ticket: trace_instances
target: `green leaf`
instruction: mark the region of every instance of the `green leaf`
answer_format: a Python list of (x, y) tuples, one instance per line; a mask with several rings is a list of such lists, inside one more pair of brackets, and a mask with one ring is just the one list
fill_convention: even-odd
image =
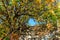
[(52, 20), (55, 21), (58, 19), (54, 16), (52, 16)]
[(5, 37), (4, 40), (10, 40), (10, 38), (9, 37)]

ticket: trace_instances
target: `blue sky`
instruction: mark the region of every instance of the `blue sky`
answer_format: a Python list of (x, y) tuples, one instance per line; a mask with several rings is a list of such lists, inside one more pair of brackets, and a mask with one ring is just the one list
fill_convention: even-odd
[(27, 24), (30, 26), (40, 25), (38, 24), (42, 25), (40, 24), (46, 24), (46, 22), (37, 22), (35, 19), (31, 18), (29, 19)]
[(28, 25), (33, 26), (37, 25), (38, 23), (35, 19), (31, 18), (28, 20)]

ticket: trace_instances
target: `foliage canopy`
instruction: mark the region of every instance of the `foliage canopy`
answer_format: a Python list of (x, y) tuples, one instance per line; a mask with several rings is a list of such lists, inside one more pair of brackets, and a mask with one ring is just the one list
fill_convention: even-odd
[[(51, 25), (55, 25), (58, 18), (60, 17), (59, 13), (60, 14), (59, 10), (60, 11), (60, 9), (58, 9), (57, 4), (56, 4), (56, 0), (0, 0), (0, 18), (2, 20), (0, 24), (0, 29), (2, 29), (0, 33), (0, 37), (1, 37), (1, 33), (5, 36), (9, 35), (9, 34), (14, 33), (16, 32), (18, 34), (24, 31), (25, 31), (31, 27), (28, 27), (28, 25), (26, 24), (28, 22), (29, 18), (33, 18), (36, 19), (37, 22), (41, 22), (42, 21), (47, 23), (45, 25), (47, 25), (47, 28), (50, 29), (49, 25), (50, 25), (50, 23), (53, 23), (53, 24), (51, 24)], [(49, 25), (48, 24), (49, 24)], [(39, 26), (40, 26), (40, 25)], [(53, 27), (53, 26), (52, 27)], [(55, 27), (55, 26), (54, 26)], [(42, 27), (43, 28), (43, 27)], [(3, 32), (3, 33), (2, 33)], [(18, 32), (18, 33), (17, 32)]]

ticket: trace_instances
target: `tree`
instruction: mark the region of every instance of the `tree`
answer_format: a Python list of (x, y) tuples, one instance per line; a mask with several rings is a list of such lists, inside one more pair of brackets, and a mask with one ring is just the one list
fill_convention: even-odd
[[(7, 29), (5, 30), (9, 30), (6, 34), (8, 35), (12, 33), (18, 33), (18, 35), (20, 31), (20, 33), (23, 32), (23, 31), (28, 29), (31, 28), (26, 25), (27, 21), (28, 23), (29, 18), (33, 18), (36, 19), (37, 22), (40, 22), (42, 20), (46, 22), (49, 22), (47, 21), (54, 23), (50, 25), (54, 25), (56, 24), (56, 22), (58, 15), (57, 17), (55, 13), (57, 8), (57, 7), (55, 3), (55, 0), (1, 0), (0, 3), (1, 1), (0, 10), (0, 18), (2, 21), (1, 26), (5, 28)], [(47, 27), (48, 29), (48, 26)], [(53, 27), (54, 26), (52, 26), (52, 27)], [(42, 26), (42, 28), (43, 28), (43, 27)]]

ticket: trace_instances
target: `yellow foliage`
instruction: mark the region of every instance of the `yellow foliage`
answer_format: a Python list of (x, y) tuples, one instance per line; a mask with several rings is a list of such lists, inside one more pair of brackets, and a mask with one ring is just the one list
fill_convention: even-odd
[(52, 24), (48, 22), (46, 26), (47, 26), (47, 29), (50, 29), (52, 26)]
[(41, 3), (41, 0), (35, 0), (36, 3), (39, 4)]
[(54, 10), (50, 9), (52, 10), (49, 10), (49, 12), (54, 13)]
[(0, 28), (2, 28), (2, 25), (0, 23)]
[(15, 5), (16, 5), (16, 0), (12, 0), (12, 4)]
[(27, 3), (29, 1), (27, 0), (23, 0), (24, 3)]
[[(16, 39), (16, 40), (19, 40), (17, 39), (19, 35), (18, 34), (20, 34), (21, 32), (26, 32), (24, 30), (28, 31), (27, 30), (30, 30), (30, 29), (28, 29), (30, 26), (26, 25), (25, 23), (27, 23), (28, 24), (29, 18), (33, 18), (36, 19), (37, 22), (40, 22), (41, 21), (41, 22), (45, 22), (46, 20), (45, 19), (47, 19), (47, 21), (50, 21), (50, 20), (55, 20), (55, 16), (57, 15), (54, 13), (55, 10), (54, 9), (55, 7), (53, 6), (53, 2), (55, 2), (55, 0), (45, 0), (43, 1), (43, 0), (19, 0), (19, 2), (17, 0), (12, 0), (12, 3), (11, 6), (9, 6), (10, 4), (9, 5), (7, 5), (7, 8), (5, 8), (5, 6), (2, 6), (1, 10), (2, 9), (2, 12), (0, 12), (0, 18), (1, 16), (6, 16), (6, 18), (4, 19), (4, 21), (3, 21), (2, 25), (0, 25), (0, 28), (2, 28), (2, 30), (4, 30), (2, 31), (4, 34), (3, 35), (7, 35), (7, 33), (11, 33), (11, 40), (15, 40)], [(33, 29), (33, 31), (40, 31), (40, 32), (37, 32), (37, 34), (39, 34), (42, 35), (49, 32), (48, 31), (50, 31), (53, 26), (52, 26), (52, 24), (48, 22), (47, 25), (44, 24), (44, 25), (40, 25), (37, 23), (38, 25), (35, 25), (35, 27), (32, 28)], [(4, 33), (3, 31), (5, 31), (6, 33)], [(20, 27), (21, 29), (18, 29)], [(11, 32), (11, 29), (12, 29), (12, 32)], [(16, 34), (17, 32), (18, 34)], [(42, 2), (44, 2), (42, 3)], [(19, 4), (17, 5), (17, 4)], [(46, 5), (46, 4), (48, 4)], [(22, 24), (24, 24), (22, 25)], [(42, 2), (41, 1), (42, 1)], [(19, 3), (20, 2), (20, 3)], [(54, 7), (54, 8), (53, 7)], [(34, 16), (33, 16), (34, 15)], [(3, 19), (3, 18), (2, 18)], [(5, 27), (6, 27), (6, 28)], [(26, 30), (27, 29), (27, 30)], [(48, 29), (48, 30), (47, 29)], [(22, 30), (23, 30), (23, 31)], [(20, 31), (20, 32), (19, 31)], [(19, 32), (19, 33), (18, 32)], [(13, 39), (14, 38), (14, 39)]]
[(53, 15), (57, 17), (56, 14), (55, 14), (53, 9), (49, 10), (49, 12)]
[(55, 0), (46, 0), (47, 3), (55, 2)]
[(60, 2), (57, 3), (58, 8), (60, 8)]

